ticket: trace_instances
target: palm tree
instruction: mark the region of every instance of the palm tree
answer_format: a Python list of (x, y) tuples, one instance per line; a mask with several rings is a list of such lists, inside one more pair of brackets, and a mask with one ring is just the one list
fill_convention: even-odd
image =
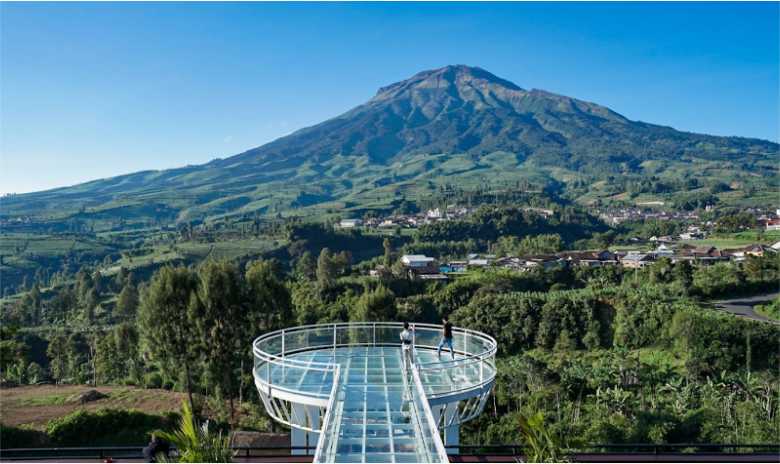
[(221, 431), (216, 434), (209, 431), (208, 422), (198, 425), (188, 401), (182, 401), (182, 413), (178, 430), (172, 432), (156, 431), (155, 435), (169, 442), (177, 449), (179, 458), (178, 462), (186, 463), (197, 462), (230, 462), (232, 458), (232, 452), (230, 448), (228, 436), (223, 436)]

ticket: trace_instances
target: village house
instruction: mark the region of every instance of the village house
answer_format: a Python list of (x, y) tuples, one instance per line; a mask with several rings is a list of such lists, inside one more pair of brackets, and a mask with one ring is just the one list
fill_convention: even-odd
[(612, 265), (617, 263), (615, 254), (607, 250), (602, 250), (600, 251), (571, 251), (558, 253), (557, 256), (571, 266), (598, 267), (606, 265)]
[(767, 220), (765, 224), (766, 224), (765, 227), (767, 231), (775, 231), (780, 230), (780, 218), (774, 218), (776, 219), (771, 219)]
[(629, 268), (634, 268), (632, 269), (642, 268), (653, 263), (654, 259), (653, 255), (649, 253), (642, 253), (637, 251), (633, 251), (628, 253), (620, 259), (620, 263), (622, 267)]
[(424, 275), (440, 274), (439, 268), (435, 258), (424, 256), (426, 255), (403, 255), (400, 260), (410, 278), (418, 278)]
[(496, 258), (496, 255), (489, 255), (469, 254), (467, 257), (467, 262), (469, 267), (479, 268), (480, 267), (486, 267), (492, 265)]
[(762, 257), (769, 253), (773, 254), (777, 252), (775, 248), (768, 246), (757, 244), (753, 245), (750, 245), (739, 249), (727, 250), (726, 253), (731, 256), (734, 261), (744, 261), (748, 256)]
[(698, 264), (706, 265), (721, 261), (726, 261), (730, 259), (730, 256), (714, 247), (710, 246), (703, 246), (701, 247), (682, 247), (675, 256), (673, 260), (675, 262), (686, 261), (694, 261)]
[(653, 252), (656, 258), (661, 258), (665, 257), (668, 258), (672, 258), (675, 253), (673, 249), (669, 246), (665, 244), (660, 244)]
[(360, 219), (342, 219), (339, 223), (339, 227), (343, 229), (349, 229), (358, 227), (362, 225), (362, 220)]
[(426, 217), (429, 219), (439, 219), (445, 217), (439, 207), (434, 209), (431, 209), (426, 212)]
[(468, 265), (468, 261), (451, 261), (448, 263), (442, 264), (439, 268), (440, 272), (445, 274), (456, 273), (463, 273), (467, 271)]
[(548, 269), (561, 265), (565, 262), (558, 257), (554, 255), (535, 255), (535, 256), (524, 257), (524, 267), (529, 270), (537, 268)]
[(505, 269), (520, 271), (525, 269), (524, 266), (524, 260), (517, 257), (503, 257), (496, 260), (493, 264), (499, 267)]

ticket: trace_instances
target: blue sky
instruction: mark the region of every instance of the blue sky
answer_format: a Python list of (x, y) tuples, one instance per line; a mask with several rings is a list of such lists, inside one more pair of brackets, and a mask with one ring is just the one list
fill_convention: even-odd
[(538, 88), (603, 104), (627, 117), (696, 132), (778, 139), (779, 3), (748, 4), (706, 3), (586, 4), (540, 3), (266, 4), (234, 3), (29, 4), (0, 3), (0, 193), (33, 191), (136, 171), (194, 164), (235, 154), (343, 112), (373, 96), (378, 88), (425, 70), (453, 63), (480, 66), (525, 88)]

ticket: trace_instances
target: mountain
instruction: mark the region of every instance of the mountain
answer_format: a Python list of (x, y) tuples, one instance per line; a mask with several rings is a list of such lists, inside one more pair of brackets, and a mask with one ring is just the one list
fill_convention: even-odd
[(2, 200), (3, 216), (26, 215), (97, 220), (158, 218), (181, 220), (244, 212), (275, 213), (292, 209), (354, 209), (391, 207), (399, 198), (425, 195), (446, 184), (465, 189), (492, 184), (560, 185), (582, 201), (619, 196), (627, 180), (652, 179), (672, 189), (695, 177), (691, 188), (700, 188), (710, 182), (725, 182), (734, 190), (750, 185), (750, 191), (769, 189), (777, 179), (778, 144), (757, 139), (711, 136), (678, 131), (668, 127), (630, 120), (604, 106), (540, 90), (527, 90), (479, 68), (457, 65), (421, 72), (408, 79), (379, 89), (375, 97), (346, 113), (232, 157), (178, 169), (141, 172), (48, 191), (15, 196)]

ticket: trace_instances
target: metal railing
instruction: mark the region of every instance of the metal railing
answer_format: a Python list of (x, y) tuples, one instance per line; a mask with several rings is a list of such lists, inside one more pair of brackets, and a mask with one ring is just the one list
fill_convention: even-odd
[(447, 453), (434, 418), (421, 381), (417, 366), (411, 368), (413, 381), (410, 387), (411, 403), (415, 410), (414, 418), (417, 422), (417, 426), (419, 431), (419, 437), (427, 459), (424, 461), (431, 463), (449, 463)]
[[(399, 334), (403, 329), (403, 324), (396, 322), (361, 322), (355, 323), (337, 323), (300, 326), (267, 333), (254, 340), (253, 345), (255, 378), (263, 388), (287, 391), (327, 400), (330, 394), (330, 387), (320, 391), (303, 391), (280, 382), (274, 382), (274, 374), (281, 373), (280, 378), (300, 378), (308, 372), (323, 372), (323, 379), (318, 384), (327, 386), (332, 384), (337, 364), (350, 354), (340, 353), (337, 348), (359, 346), (400, 346)], [(454, 360), (443, 360), (425, 363), (418, 363), (422, 378), (426, 379), (431, 374), (460, 369), (464, 372), (471, 371), (473, 382), (462, 383), (456, 391), (462, 391), (489, 384), (495, 377), (496, 340), (486, 334), (462, 328), (453, 328), (453, 349), (458, 358)], [(436, 350), (442, 333), (442, 328), (439, 324), (413, 324), (413, 343), (416, 350)], [(329, 362), (309, 362), (289, 356), (297, 353), (332, 349)], [(427, 391), (429, 396), (445, 395), (454, 392), (432, 384)]]
[(333, 447), (335, 444), (338, 431), (333, 429), (339, 425), (338, 421), (333, 418), (336, 413), (335, 408), (338, 395), (340, 370), (337, 368), (331, 392), (331, 395), (327, 407), (318, 441), (313, 460), (314, 463), (324, 462), (324, 458), (334, 454)]
[[(780, 444), (708, 444), (686, 443), (656, 444), (637, 443), (635, 444), (597, 444), (569, 449), (566, 454), (574, 457), (584, 455), (620, 456), (673, 454), (694, 456), (698, 454), (715, 455), (719, 454), (728, 455), (780, 456)], [(25, 448), (16, 448), (0, 449), (0, 460), (28, 461), (47, 460), (76, 460), (116, 458), (133, 459), (143, 459), (143, 445), (130, 446)], [(271, 457), (281, 457), (290, 456), (293, 451), (311, 452), (314, 446), (233, 446), (234, 456), (238, 458), (250, 458), (254, 456)], [(488, 455), (519, 456), (523, 455), (523, 444), (465, 445), (457, 445), (459, 452), (453, 454), (463, 456), (484, 456)], [(171, 449), (171, 455), (175, 455), (175, 449)]]

